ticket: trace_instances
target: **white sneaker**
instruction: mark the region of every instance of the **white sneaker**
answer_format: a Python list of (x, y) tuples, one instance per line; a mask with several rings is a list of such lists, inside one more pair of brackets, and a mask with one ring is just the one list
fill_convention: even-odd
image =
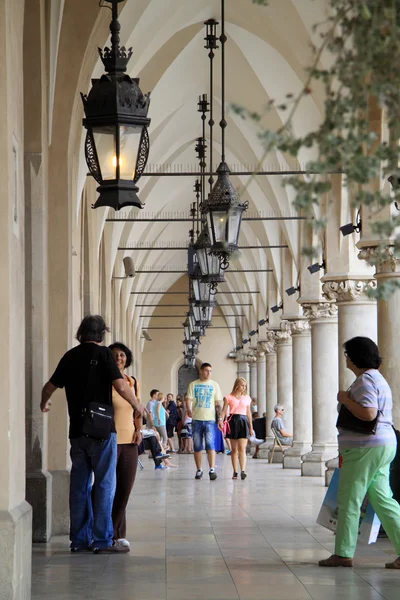
[(121, 546), (130, 548), (130, 543), (127, 539), (123, 538), (121, 538), (116, 540)]

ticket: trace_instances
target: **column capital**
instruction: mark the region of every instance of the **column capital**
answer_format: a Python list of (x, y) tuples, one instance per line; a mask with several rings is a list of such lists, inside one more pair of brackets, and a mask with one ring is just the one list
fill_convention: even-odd
[(265, 352), (267, 354), (271, 354), (276, 352), (276, 338), (275, 334), (276, 332), (272, 330), (267, 330), (266, 334), (266, 338), (268, 338), (264, 341), (259, 341), (258, 346), (259, 346), (261, 351)]
[[(368, 290), (374, 290), (377, 286), (377, 281), (374, 279), (365, 279), (359, 278), (351, 279), (344, 278), (335, 280), (327, 280), (323, 282), (322, 289), (324, 297), (331, 301), (342, 302), (368, 300), (367, 294)], [(372, 298), (370, 301), (373, 302)]]
[(249, 349), (245, 351), (241, 351), (237, 352), (236, 358), (235, 361), (238, 362), (244, 362), (249, 363), (256, 362), (257, 358), (256, 353), (252, 350)]
[(317, 301), (315, 302), (307, 302), (302, 304), (303, 312), (305, 317), (311, 321), (319, 319), (328, 319), (337, 318), (338, 308), (335, 302), (331, 301)]
[(400, 257), (396, 252), (394, 246), (386, 245), (388, 246), (369, 246), (361, 248), (358, 254), (358, 258), (365, 261), (376, 269), (376, 274), (379, 275), (384, 273), (393, 274), (400, 274)]
[(294, 336), (298, 335), (309, 334), (311, 330), (311, 327), (309, 322), (307, 318), (301, 318), (303, 319), (299, 319), (291, 321), (290, 322), (290, 327), (291, 335)]
[(281, 329), (275, 332), (277, 345), (283, 345), (291, 343), (291, 329), (290, 324), (288, 321), (285, 321), (281, 322)]
[(261, 359), (262, 360), (265, 359), (265, 355), (266, 351), (265, 346), (268, 342), (264, 340), (259, 340), (257, 343), (257, 359), (259, 363)]
[(255, 363), (257, 360), (257, 349), (255, 348), (250, 348), (247, 352), (247, 362), (251, 364), (251, 363)]

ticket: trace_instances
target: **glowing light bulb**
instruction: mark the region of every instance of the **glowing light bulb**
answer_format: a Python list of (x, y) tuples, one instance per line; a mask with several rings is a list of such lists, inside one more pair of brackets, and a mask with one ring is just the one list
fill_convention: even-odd
[[(114, 154), (112, 161), (113, 167), (116, 167), (117, 165), (117, 158)], [(120, 169), (123, 166), (124, 162), (124, 161), (121, 155), (119, 161)]]

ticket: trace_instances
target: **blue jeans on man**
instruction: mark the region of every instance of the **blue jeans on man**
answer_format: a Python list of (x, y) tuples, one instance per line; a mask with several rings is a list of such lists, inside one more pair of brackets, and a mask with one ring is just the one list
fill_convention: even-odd
[(107, 441), (99, 441), (83, 436), (69, 440), (71, 444), (70, 454), (72, 462), (70, 481), (70, 532), (71, 548), (84, 549), (92, 546), (100, 549), (113, 545), (113, 534), (112, 509), (116, 486), (117, 438), (113, 432)]
[(203, 450), (203, 437), (205, 440), (205, 450), (215, 450), (215, 421), (209, 421), (193, 420), (192, 423), (194, 452), (199, 452)]

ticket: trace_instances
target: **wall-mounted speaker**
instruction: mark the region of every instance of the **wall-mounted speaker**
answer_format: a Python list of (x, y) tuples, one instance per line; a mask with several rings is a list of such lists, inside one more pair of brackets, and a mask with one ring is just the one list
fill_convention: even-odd
[(126, 276), (131, 278), (135, 277), (135, 269), (133, 261), (131, 257), (124, 257), (123, 260), (125, 272)]

